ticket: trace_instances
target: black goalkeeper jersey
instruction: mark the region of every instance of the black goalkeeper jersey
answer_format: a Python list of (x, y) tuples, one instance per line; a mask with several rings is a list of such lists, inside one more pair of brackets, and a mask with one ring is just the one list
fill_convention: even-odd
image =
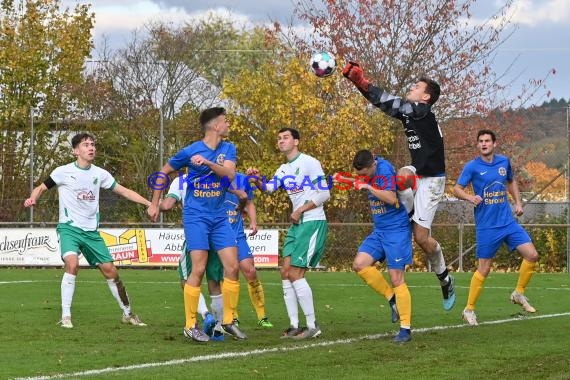
[(431, 110), (431, 105), (423, 103), (413, 103), (407, 102), (401, 98), (390, 94), (376, 86), (370, 85), (367, 92), (361, 92), (373, 105), (379, 108), (388, 115), (398, 119), (402, 122), (407, 139), (412, 162), (411, 164), (416, 168), (416, 175), (427, 177), (440, 176), (445, 175), (445, 162), (443, 138), (435, 116)]

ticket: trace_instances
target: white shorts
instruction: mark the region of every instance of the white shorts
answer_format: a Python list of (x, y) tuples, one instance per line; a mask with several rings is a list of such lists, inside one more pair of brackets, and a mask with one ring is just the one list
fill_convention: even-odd
[[(414, 199), (414, 206), (413, 221), (424, 228), (430, 229), (436, 213), (438, 205), (442, 198), (445, 190), (445, 186), (446, 176), (440, 177), (426, 177), (416, 178), (416, 189)], [(415, 172), (415, 167), (411, 166), (406, 166), (405, 168)]]

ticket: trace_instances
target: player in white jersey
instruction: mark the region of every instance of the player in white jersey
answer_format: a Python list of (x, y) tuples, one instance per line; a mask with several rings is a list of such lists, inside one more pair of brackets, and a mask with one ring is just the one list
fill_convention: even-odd
[(146, 326), (136, 314), (132, 313), (129, 297), (113, 263), (113, 259), (98, 231), (100, 188), (110, 190), (129, 200), (146, 206), (151, 205), (149, 201), (134, 191), (119, 185), (109, 172), (93, 164), (96, 155), (95, 138), (86, 132), (73, 136), (71, 143), (76, 161), (56, 168), (45, 181), (34, 189), (29, 198), (25, 200), (24, 207), (36, 206), (38, 198), (48, 189), (57, 186), (59, 198), (59, 221), (57, 227), (61, 253), (65, 272), (62, 279), (61, 286), (62, 318), (60, 322), (62, 327), (72, 328), (71, 313), (71, 306), (75, 288), (75, 282), (79, 267), (78, 255), (82, 253), (91, 266), (97, 266), (107, 281), (110, 290), (123, 312), (122, 322), (138, 326)]
[[(248, 168), (247, 175), (257, 178), (256, 185), (263, 191), (272, 192), (280, 188), (286, 190), (292, 203), (293, 211), (290, 216), (292, 224), (288, 231), (283, 247), (283, 263), (281, 269), (281, 276), (285, 303), (290, 321), (290, 327), (284, 331), (282, 337), (298, 339), (313, 338), (320, 335), (321, 331), (316, 321), (313, 299), (312, 290), (305, 278), (307, 268), (315, 267), (323, 256), (328, 229), (323, 203), (329, 199), (330, 195), (323, 170), (319, 161), (310, 156), (300, 152), (298, 147), (300, 138), (299, 132), (292, 128), (282, 128), (278, 133), (278, 148), (286, 157), (288, 162), (280, 166), (273, 178), (269, 179), (261, 176), (259, 170), (255, 168)], [(298, 305), (302, 308), (306, 318), (307, 328), (299, 328)]]

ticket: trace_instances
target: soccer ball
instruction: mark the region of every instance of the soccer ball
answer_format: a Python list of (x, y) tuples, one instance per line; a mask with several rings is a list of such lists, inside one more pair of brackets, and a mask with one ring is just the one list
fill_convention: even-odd
[(311, 68), (317, 77), (326, 77), (330, 75), (334, 72), (336, 65), (336, 61), (333, 55), (329, 52), (320, 51), (314, 53), (311, 58), (311, 63), (310, 61)]

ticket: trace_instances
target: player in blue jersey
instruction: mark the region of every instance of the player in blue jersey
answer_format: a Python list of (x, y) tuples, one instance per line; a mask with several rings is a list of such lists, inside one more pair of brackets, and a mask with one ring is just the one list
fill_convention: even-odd
[[(203, 332), (213, 340), (220, 341), (224, 339), (223, 333), (218, 321), (222, 321), (223, 317), (223, 309), (221, 289), (221, 282), (223, 279), (223, 266), (215, 250), (213, 253), (208, 255), (205, 272), (209, 292), (211, 300), (212, 314), (208, 309), (204, 297), (200, 293), (197, 311), (203, 318)], [(187, 188), (187, 183), (184, 178), (184, 175), (181, 174), (172, 180), (167, 194), (163, 200), (159, 204), (160, 211), (168, 211), (174, 208), (179, 201), (183, 206)], [(187, 249), (185, 240), (179, 260), (178, 271), (182, 289), (183, 291), (192, 268), (192, 263), (190, 253)]]
[[(242, 211), (238, 209), (239, 200), (236, 194), (228, 192), (225, 199), (224, 203), (229, 220), (236, 235), (238, 252), (239, 267), (247, 282), (250, 299), (255, 309), (257, 316), (259, 327), (269, 328), (273, 327), (266, 314), (265, 307), (265, 299), (264, 290), (262, 284), (258, 278), (256, 269), (254, 263), (253, 255), (247, 242), (247, 237), (244, 230), (244, 220), (242, 215)], [(250, 223), (251, 237), (257, 233), (257, 218), (255, 205), (253, 202), (255, 186), (251, 185), (246, 175), (238, 172), (233, 183), (233, 187), (237, 190), (244, 191), (247, 195), (247, 201), (243, 211), (249, 218)], [(234, 324), (237, 320), (237, 313), (234, 317)]]
[(411, 165), (399, 169), (398, 174), (406, 179), (399, 190), (399, 199), (412, 215), (414, 240), (425, 253), (426, 260), (439, 280), (443, 297), (443, 308), (448, 311), (454, 306), (456, 299), (453, 276), (448, 271), (440, 244), (431, 235), (431, 228), (437, 209), (445, 190), (445, 156), (443, 137), (435, 115), (432, 111), (432, 107), (438, 100), (441, 92), (439, 84), (431, 78), (422, 77), (412, 86), (403, 99), (371, 83), (364, 75), (362, 68), (355, 62), (348, 62), (342, 71), (343, 75), (352, 82), (367, 100), (386, 114), (399, 120), (402, 124), (411, 158)]
[[(404, 278), (405, 266), (412, 264), (412, 234), (407, 211), (400, 203), (397, 192), (395, 170), (390, 162), (379, 157), (375, 157), (369, 150), (359, 150), (353, 160), (353, 166), (358, 176), (354, 185), (357, 190), (368, 190), (368, 198), (374, 225), (374, 231), (364, 239), (353, 262), (353, 270), (374, 290), (388, 299), (392, 310), (393, 323), (400, 319), (400, 331), (392, 340), (398, 343), (403, 343), (411, 341), (411, 296)], [(382, 275), (373, 265), (377, 262), (386, 262), (393, 289), (386, 281)]]
[(225, 108), (215, 107), (203, 111), (200, 115), (200, 123), (204, 131), (204, 138), (184, 148), (174, 155), (155, 178), (152, 202), (147, 211), (152, 221), (157, 221), (159, 214), (159, 203), (162, 191), (166, 186), (166, 175), (187, 166), (188, 172), (186, 180), (188, 187), (183, 209), (183, 222), (187, 246), (192, 260), (192, 270), (184, 288), (184, 298), (186, 322), (183, 332), (186, 337), (198, 342), (206, 342), (210, 339), (196, 325), (196, 316), (200, 292), (200, 286), (204, 274), (210, 246), (217, 250), (224, 269), (224, 280), (222, 286), (222, 295), (224, 310), (222, 326), (224, 331), (232, 335), (237, 339), (246, 339), (246, 335), (232, 322), (239, 296), (239, 270), (235, 235), (232, 231), (223, 203), (227, 189), (235, 177), (236, 157), (236, 147), (231, 143), (223, 140), (229, 133), (229, 124), (225, 116)]
[[(538, 260), (538, 254), (535, 247), (526, 231), (519, 225), (514, 217), (507, 197), (510, 193), (515, 203), (514, 208), (515, 215), (519, 216), (523, 214), (523, 209), (518, 186), (514, 178), (510, 162), (506, 156), (495, 154), (496, 142), (496, 137), (493, 131), (487, 130), (480, 130), (477, 136), (477, 145), (480, 156), (466, 164), (454, 188), (454, 194), (460, 199), (468, 201), (474, 205), (474, 210), (476, 229), (478, 268), (472, 276), (467, 303), (462, 315), (463, 319), (470, 325), (477, 325), (475, 306), (491, 268), (492, 261), (497, 251), (504, 242), (511, 251), (516, 249), (523, 258), (518, 281), (515, 289), (511, 295), (511, 301), (522, 306), (525, 311), (532, 313), (536, 311), (529, 303), (524, 294), (525, 289), (534, 273), (534, 269)], [(469, 194), (465, 189), (471, 183), (473, 190), (473, 194)]]

